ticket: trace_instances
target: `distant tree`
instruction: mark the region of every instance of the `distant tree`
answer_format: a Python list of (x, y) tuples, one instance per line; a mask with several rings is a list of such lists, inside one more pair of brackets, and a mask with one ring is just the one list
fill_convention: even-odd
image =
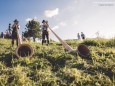
[(37, 20), (36, 22), (33, 18), (33, 20), (29, 21), (26, 25), (27, 28), (25, 32), (24, 33), (24, 37), (33, 37), (34, 42), (35, 42), (35, 38), (38, 38), (36, 37), (40, 38), (41, 36), (40, 24)]

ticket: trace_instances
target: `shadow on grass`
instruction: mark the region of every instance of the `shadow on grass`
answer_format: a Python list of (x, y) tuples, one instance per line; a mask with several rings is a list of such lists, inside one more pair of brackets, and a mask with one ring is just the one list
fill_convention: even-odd
[(3, 57), (0, 57), (0, 61), (4, 63), (7, 67), (11, 67), (12, 65), (12, 59), (17, 57), (11, 53), (7, 53), (9, 54), (4, 54), (0, 55)]
[(55, 58), (47, 57), (46, 59), (51, 63), (53, 68), (52, 71), (56, 71), (54, 72), (58, 71), (59, 68), (61, 68), (65, 67), (66, 59), (64, 58)]

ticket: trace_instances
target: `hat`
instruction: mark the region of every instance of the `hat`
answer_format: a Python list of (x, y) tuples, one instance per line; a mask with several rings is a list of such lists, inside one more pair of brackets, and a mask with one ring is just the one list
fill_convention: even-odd
[(44, 20), (41, 22), (44, 23), (46, 21)]
[(15, 22), (19, 22), (16, 18), (14, 21)]

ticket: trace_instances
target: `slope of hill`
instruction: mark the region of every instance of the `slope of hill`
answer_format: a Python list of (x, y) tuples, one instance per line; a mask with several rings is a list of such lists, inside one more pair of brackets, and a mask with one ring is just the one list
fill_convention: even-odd
[(83, 42), (75, 41), (77, 40), (71, 41), (67, 41), (68, 44), (75, 48), (77, 47), (79, 43), (82, 43), (88, 46), (90, 50), (90, 55), (92, 59), (92, 60), (83, 59), (76, 53), (69, 53), (65, 51), (61, 44), (57, 42), (52, 42), (49, 46), (43, 45), (42, 47), (41, 43), (28, 43), (33, 47), (34, 51), (33, 59), (29, 59), (29, 57), (25, 58), (21, 58), (17, 59), (14, 52), (16, 47), (16, 46), (13, 48), (9, 47), (11, 46), (11, 40), (5, 39), (0, 39), (0, 86), (114, 86), (115, 84), (115, 39), (107, 40), (87, 40)]

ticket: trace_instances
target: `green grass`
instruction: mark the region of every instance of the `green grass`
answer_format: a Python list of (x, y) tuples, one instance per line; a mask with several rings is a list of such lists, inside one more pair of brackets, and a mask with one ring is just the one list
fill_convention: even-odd
[(30, 42), (29, 44), (33, 47), (34, 51), (34, 54), (31, 60), (29, 57), (25, 58), (20, 58), (18, 59), (15, 55), (15, 50), (16, 46), (15, 45), (12, 49), (11, 44), (11, 40), (5, 39), (0, 39), (0, 86), (115, 86), (115, 39), (105, 40), (92, 40), (86, 40), (82, 42), (75, 40), (71, 41), (67, 41), (68, 44), (75, 48), (81, 43), (87, 45), (90, 50), (90, 56), (92, 60), (83, 59), (76, 53), (69, 53), (63, 48), (61, 44), (57, 42), (52, 42), (49, 46), (43, 45), (42, 47), (41, 43), (34, 43)]

